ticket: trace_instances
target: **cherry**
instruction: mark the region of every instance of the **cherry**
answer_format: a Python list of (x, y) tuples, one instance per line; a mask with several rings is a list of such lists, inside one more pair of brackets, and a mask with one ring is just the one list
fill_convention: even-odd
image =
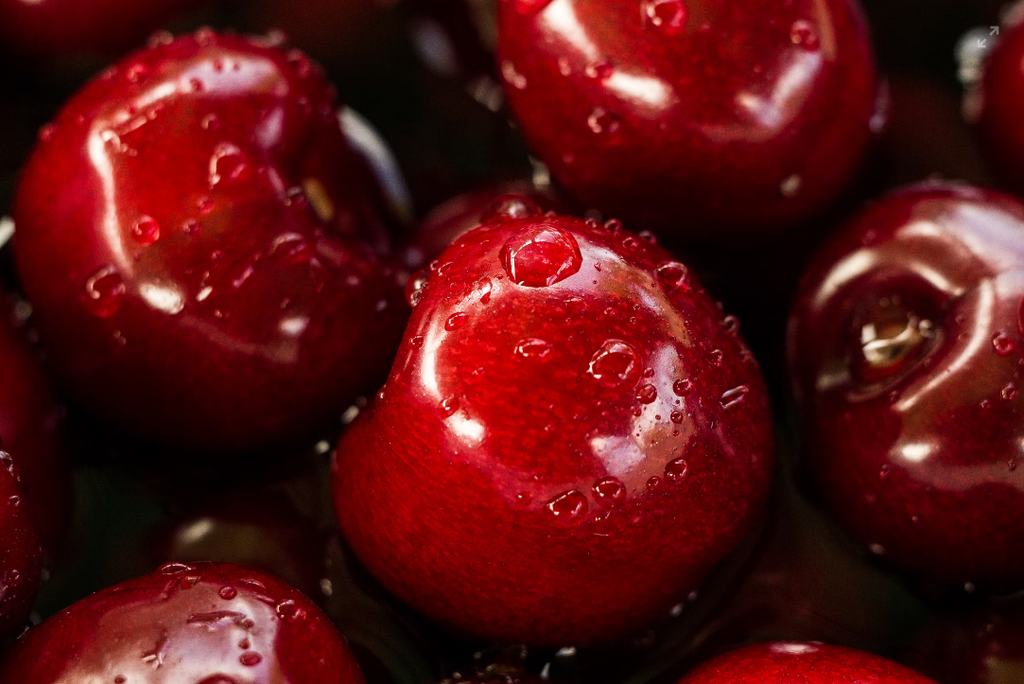
[(151, 573), (97, 592), (41, 623), (19, 639), (0, 669), (0, 683), (45, 684), (63, 681), (98, 681), (123, 683), (183, 681), (211, 684), (330, 681), (351, 684), (362, 684), (363, 678), (343, 638), (326, 617), (311, 601), (281, 580), (243, 566), (222, 563), (168, 564)]
[(161, 22), (185, 8), (197, 4), (197, 0), (148, 0), (144, 2), (134, 2), (130, 0), (0, 0), (0, 50), (39, 55), (53, 55), (83, 52), (109, 52), (142, 40), (148, 32), (158, 27)]
[(357, 555), (388, 589), (431, 618), (464, 631), (507, 642), (566, 646), (610, 641), (648, 626), (689, 594), (743, 537), (761, 512), (772, 471), (773, 437), (766, 391), (756, 362), (739, 337), (735, 320), (720, 311), (684, 266), (661, 248), (619, 226), (550, 215), (516, 218), (499, 214), (460, 238), (439, 258), (428, 275), (410, 280), (409, 299), (417, 304), (387, 384), (342, 438), (334, 463), (333, 492), (342, 529)]
[(931, 680), (902, 666), (866, 652), (812, 642), (777, 642), (746, 647), (715, 658), (680, 680), (679, 684), (785, 684), (796, 681), (806, 684), (837, 684), (841, 682), (871, 682), (875, 684), (935, 684)]
[(106, 425), (172, 445), (205, 450), (264, 448), (333, 423), (353, 398), (376, 383), (389, 362), (406, 310), (392, 301), (394, 282), (390, 270), (355, 238), (381, 239), (384, 228), (370, 202), (369, 175), (341, 136), (333, 94), (317, 66), (299, 52), (281, 50), (258, 39), (203, 32), (133, 54), (82, 89), (47, 129), (24, 171), (16, 199), (15, 260), (26, 292), (36, 311), (42, 340), (72, 399)]
[(758, 235), (800, 221), (825, 209), (840, 193), (859, 167), (871, 134), (877, 86), (869, 33), (856, 0), (798, 0), (784, 4), (762, 0), (723, 3), (695, 0), (502, 0), (499, 5), (498, 60), (511, 110), (526, 139), (557, 180), (578, 202), (622, 218), (628, 225), (661, 231), (667, 237), (724, 241), (739, 234)]
[(982, 148), (995, 174), (1010, 188), (1018, 193), (1024, 192), (1024, 172), (1020, 168), (1019, 159), (1024, 150), (1024, 134), (1018, 122), (1024, 114), (1024, 96), (1021, 92), (1024, 79), (1020, 66), (1024, 56), (1024, 25), (1018, 23), (1004, 27), (998, 39), (992, 38), (996, 45), (987, 56), (977, 90), (969, 94), (967, 111), (970, 118), (976, 122)]
[(869, 206), (816, 257), (803, 281), (790, 318), (789, 356), (797, 399), (802, 406), (808, 459), (822, 497), (844, 526), (861, 542), (896, 565), (937, 581), (1024, 587), (1024, 523), (1014, 511), (1024, 503), (1021, 409), (1024, 366), (1023, 328), (1024, 205), (1009, 197), (963, 185), (934, 183), (908, 188)]
[(436, 258), (458, 237), (479, 225), (483, 219), (498, 212), (509, 213), (522, 218), (551, 210), (564, 211), (566, 206), (552, 192), (538, 188), (528, 181), (513, 181), (462, 194), (443, 203), (431, 211), (418, 226), (411, 245), (406, 251), (405, 260), (407, 265), (421, 267)]
[(6, 638), (24, 626), (31, 610), (39, 583), (42, 561), (42, 553), (39, 534), (23, 492), (18, 483), (19, 473), (12, 457), (5, 451), (0, 451), (0, 506), (3, 512), (0, 518), (0, 638)]
[[(48, 381), (20, 333), (0, 317), (0, 402), (0, 448), (9, 451), (17, 466), (28, 509), (32, 512), (47, 550), (53, 554), (61, 547), (68, 529), (72, 496), (70, 474), (61, 431), (61, 410), (50, 390)], [(0, 291), (0, 303), (5, 295)]]

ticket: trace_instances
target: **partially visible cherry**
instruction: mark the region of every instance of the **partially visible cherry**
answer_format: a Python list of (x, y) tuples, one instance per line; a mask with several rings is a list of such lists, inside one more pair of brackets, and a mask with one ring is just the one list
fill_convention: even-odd
[(362, 561), (387, 588), (432, 619), (489, 639), (553, 646), (582, 645), (611, 641), (649, 626), (687, 596), (740, 541), (761, 513), (771, 475), (774, 447), (767, 395), (757, 364), (738, 335), (735, 318), (724, 316), (684, 265), (662, 249), (613, 222), (605, 225), (552, 215), (519, 217), (498, 214), (454, 242), (426, 276), (411, 280), (408, 295), (416, 307), (387, 384), (341, 439), (333, 475), (334, 499), (343, 532)]
[(61, 429), (62, 408), (58, 405), (38, 362), (21, 335), (10, 323), (7, 296), (0, 290), (0, 312), (9, 315), (0, 317), (0, 428), (0, 448), (10, 452), (18, 469), (28, 509), (35, 518), (45, 547), (50, 554), (56, 554), (64, 543), (69, 524), (72, 496), (70, 472)]
[(509, 105), (527, 141), (562, 187), (581, 203), (622, 219), (632, 228), (657, 230), (665, 238), (726, 242), (740, 235), (761, 236), (817, 215), (835, 200), (858, 170), (872, 130), (877, 91), (875, 67), (867, 26), (856, 0), (736, 1), (725, 4), (706, 0), (500, 0), (498, 14), (498, 58)]
[(943, 583), (971, 582), (990, 588), (1024, 587), (1024, 520), (1015, 513), (1024, 503), (1024, 424), (1020, 419), (1024, 381), (1024, 205), (1007, 196), (962, 185), (933, 183), (899, 191), (866, 208), (817, 255), (803, 281), (790, 318), (789, 357), (795, 391), (802, 409), (806, 452), (821, 497), (852, 535), (875, 554), (906, 570)]
[(875, 684), (935, 684), (931, 680), (902, 666), (869, 653), (813, 642), (777, 642), (746, 647), (715, 658), (680, 680), (678, 684), (789, 684), (793, 682), (804, 684), (833, 684), (863, 682)]
[(421, 268), (438, 257), (458, 237), (479, 225), (484, 220), (499, 213), (518, 218), (537, 216), (551, 210), (564, 212), (566, 205), (549, 190), (541, 190), (528, 181), (512, 181), (459, 195), (434, 208), (421, 222), (404, 254), (404, 263), (411, 268)]
[(197, 4), (199, 0), (147, 0), (141, 3), (130, 0), (0, 0), (0, 52), (10, 51), (16, 53), (47, 56), (85, 52), (112, 52), (143, 41), (147, 34), (177, 12)]
[(39, 534), (23, 492), (18, 483), (18, 469), (9, 453), (0, 450), (0, 639), (4, 639), (16, 633), (27, 621), (39, 584), (42, 561), (42, 551)]
[(1021, 63), (1024, 58), (1024, 23), (1018, 22), (1003, 27), (993, 49), (988, 53), (977, 90), (969, 95), (967, 115), (976, 123), (983, 150), (993, 170), (1000, 180), (1016, 193), (1024, 193), (1024, 170), (1019, 162), (1024, 152), (1024, 129), (1020, 124), (1024, 111), (1024, 74), (1021, 69)]
[(362, 684), (363, 678), (343, 637), (316, 605), (299, 592), (273, 576), (242, 566), (223, 563), (197, 563), (193, 565), (169, 563), (152, 573), (97, 592), (41, 623), (20, 638), (0, 667), (0, 682), (7, 684), (53, 684), (70, 681), (95, 681), (142, 684), (176, 681), (210, 684), (294, 682), (337, 682), (341, 684)]
[(334, 426), (353, 398), (380, 382), (407, 311), (396, 297), (395, 275), (359, 239), (385, 244), (385, 228), (372, 200), (379, 195), (365, 166), (345, 141), (338, 123), (334, 93), (317, 66), (301, 53), (276, 47), (262, 40), (203, 31), (133, 54), (82, 89), (43, 134), (23, 174), (16, 200), (15, 258), (25, 291), (36, 312), (42, 340), (72, 400), (106, 426), (175, 447), (207, 451), (267, 448)]

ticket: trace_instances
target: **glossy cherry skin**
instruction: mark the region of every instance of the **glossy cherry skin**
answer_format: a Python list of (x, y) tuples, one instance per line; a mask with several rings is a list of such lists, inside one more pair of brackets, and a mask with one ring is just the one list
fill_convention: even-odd
[[(62, 546), (69, 525), (72, 499), (70, 471), (61, 428), (61, 410), (37, 361), (20, 333), (5, 319), (0, 321), (0, 390), (0, 447), (10, 453), (17, 467), (26, 502), (35, 519), (47, 550), (53, 554)], [(8, 308), (3, 304), (4, 294), (0, 291), (0, 311)]]
[(167, 564), (154, 572), (94, 593), (33, 628), (18, 640), (0, 669), (0, 682), (30, 684), (82, 681), (119, 682), (123, 684), (304, 684), (308, 682), (336, 682), (340, 684), (362, 684), (363, 679), (348, 646), (326, 616), (306, 597), (277, 578), (242, 566), (223, 563), (198, 563), (193, 565)]
[(613, 641), (649, 625), (692, 591), (747, 532), (765, 500), (773, 463), (773, 437), (766, 391), (756, 362), (736, 333), (735, 320), (722, 314), (684, 266), (662, 249), (618, 227), (551, 215), (510, 218), (499, 216), (457, 239), (427, 276), (413, 278), (407, 291), (417, 304), (385, 389), (342, 437), (333, 471), (334, 498), (343, 533), (366, 566), (388, 589), (434, 620), (467, 632), (506, 642), (564, 646)]
[(38, 588), (42, 563), (42, 549), (38, 529), (19, 483), (19, 471), (12, 458), (6, 451), (0, 451), (0, 638), (10, 637), (26, 624)]
[(82, 89), (47, 129), (24, 171), (16, 199), (15, 261), (26, 293), (35, 309), (43, 343), (70, 396), (89, 413), (121, 432), (146, 436), (165, 445), (207, 450), (243, 450), (290, 440), (335, 421), (355, 396), (378, 383), (391, 359), (407, 311), (396, 298), (393, 274), (357, 237), (381, 242), (384, 228), (371, 205), (370, 177), (341, 135), (332, 91), (316, 66), (300, 53), (267, 46), (261, 40), (202, 32), (134, 54)]
[(1024, 501), (1024, 470), (1017, 467), (1024, 454), (1023, 398), (1017, 388), (1024, 387), (1024, 321), (1021, 317), (1024, 294), (1024, 205), (1009, 197), (963, 185), (925, 184), (900, 191), (864, 209), (815, 259), (805, 275), (790, 318), (788, 348), (794, 387), (802, 409), (807, 456), (819, 491), (830, 509), (857, 539), (898, 566), (942, 582), (971, 582), (995, 587), (1024, 586), (1024, 524), (1014, 512)]
[(678, 684), (789, 684), (793, 682), (804, 684), (854, 684), (865, 682), (876, 684), (935, 684), (931, 680), (895, 663), (865, 652), (813, 642), (779, 642), (751, 646), (728, 653), (711, 660), (680, 680)]
[(549, 168), (554, 178), (580, 203), (620, 218), (631, 228), (656, 230), (664, 237), (722, 241), (740, 234), (757, 235), (804, 220), (830, 205), (858, 169), (870, 137), (877, 90), (875, 68), (867, 28), (856, 0), (795, 0), (783, 3), (766, 0), (743, 0), (727, 3), (702, 0), (502, 0), (499, 4), (499, 64), (511, 110), (528, 143)]
[(131, 0), (0, 0), (0, 52), (7, 51), (37, 55), (54, 55), (82, 52), (107, 52), (143, 41), (147, 33), (159, 27), (160, 23), (183, 9), (197, 4), (197, 0), (149, 0), (145, 2), (135, 2)]
[(1001, 181), (1016, 193), (1024, 193), (1024, 172), (1019, 161), (1024, 151), (1024, 131), (1020, 125), (1021, 118), (1024, 114), (1024, 75), (1020, 67), (1024, 54), (1024, 24), (1018, 24), (1003, 27), (995, 46), (987, 56), (978, 90), (969, 95), (969, 118), (975, 119), (982, 148), (993, 171)]
[(540, 210), (552, 210), (566, 213), (565, 203), (561, 201), (550, 191), (537, 188), (530, 181), (511, 181), (459, 195), (432, 209), (418, 226), (405, 255), (406, 265), (421, 267), (436, 259), (458, 237), (479, 225), (487, 217), (498, 212), (520, 213), (525, 216)]

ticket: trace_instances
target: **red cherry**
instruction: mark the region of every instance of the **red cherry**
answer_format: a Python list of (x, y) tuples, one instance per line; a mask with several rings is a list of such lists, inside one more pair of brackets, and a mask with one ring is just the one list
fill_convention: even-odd
[(684, 598), (741, 539), (761, 511), (772, 470), (773, 440), (766, 390), (753, 357), (704, 291), (667, 252), (611, 222), (608, 227), (554, 215), (517, 219), (498, 216), (455, 241), (430, 272), (385, 389), (342, 438), (333, 473), (334, 497), (342, 528), (357, 555), (392, 592), (432, 618), (465, 631), (508, 642), (560, 645), (610, 641), (646, 627)]
[(42, 561), (42, 553), (39, 534), (30, 508), (19, 485), (19, 472), (12, 457), (5, 451), (0, 451), (0, 531), (0, 638), (7, 638), (24, 626), (31, 610), (39, 583)]
[(363, 679), (346, 643), (328, 619), (307, 597), (275, 577), (238, 565), (219, 563), (167, 564), (155, 572), (97, 592), (41, 623), (19, 639), (0, 669), (0, 683), (43, 684), (70, 681), (97, 681), (122, 683), (183, 681), (213, 684), (329, 681), (341, 684), (363, 684)]
[(203, 32), (134, 54), (83, 89), (65, 108), (26, 166), (16, 198), (16, 262), (27, 294), (36, 311), (43, 342), (72, 399), (107, 424), (169, 444), (207, 450), (264, 447), (333, 423), (354, 397), (378, 381), (390, 358), (405, 311), (393, 302), (394, 278), (375, 256), (352, 239), (362, 234), (377, 240), (384, 230), (369, 201), (368, 177), (341, 135), (332, 91), (315, 65), (301, 53), (263, 46), (258, 40)]
[(130, 0), (0, 0), (0, 51), (9, 51), (39, 55), (55, 55), (91, 51), (110, 52), (140, 41), (163, 21), (175, 13), (196, 4), (198, 0), (148, 0), (144, 3)]
[(72, 494), (70, 474), (60, 429), (62, 413), (36, 360), (19, 333), (4, 320), (0, 320), (0, 447), (10, 452), (17, 467), (26, 502), (36, 521), (45, 546), (49, 552), (56, 553), (64, 541), (70, 520)]
[(679, 684), (787, 684), (798, 681), (804, 684), (837, 684), (841, 682), (871, 682), (875, 684), (935, 684), (931, 680), (902, 666), (869, 653), (812, 642), (779, 642), (751, 646), (728, 653), (711, 660), (680, 680)]
[(621, 218), (629, 225), (664, 231), (666, 236), (721, 240), (738, 232), (758, 234), (811, 217), (835, 200), (859, 166), (870, 137), (876, 97), (876, 74), (867, 28), (856, 0), (775, 2), (746, 0), (724, 4), (705, 0), (503, 0), (499, 5), (499, 63), (511, 109), (528, 143), (549, 167), (553, 177), (580, 202)]
[(479, 225), (483, 219), (501, 215), (510, 218), (523, 218), (539, 215), (550, 210), (564, 212), (565, 205), (550, 192), (536, 188), (531, 182), (515, 181), (459, 195), (445, 202), (431, 211), (419, 225), (409, 247), (406, 251), (405, 263), (412, 267), (419, 267), (435, 259), (458, 237)]
[(1014, 512), (1024, 503), (1023, 470), (1017, 466), (1024, 457), (1024, 425), (1019, 418), (1024, 380), (1021, 303), (1024, 298), (1024, 205), (1006, 196), (953, 184), (924, 184), (892, 195), (862, 211), (815, 259), (802, 284), (790, 319), (789, 356), (797, 396), (803, 408), (807, 452), (821, 493), (832, 510), (859, 541), (897, 565), (940, 581), (1024, 586), (1024, 521)]
[(1012, 190), (1019, 193), (1024, 192), (1024, 172), (1020, 167), (1019, 159), (1024, 152), (1024, 134), (1019, 123), (1024, 113), (1024, 74), (1021, 70), (1021, 64), (1024, 59), (1024, 24), (1005, 26), (998, 39), (992, 38), (995, 46), (987, 56), (978, 89), (969, 93), (966, 103), (968, 118), (976, 122), (982, 148), (993, 171)]

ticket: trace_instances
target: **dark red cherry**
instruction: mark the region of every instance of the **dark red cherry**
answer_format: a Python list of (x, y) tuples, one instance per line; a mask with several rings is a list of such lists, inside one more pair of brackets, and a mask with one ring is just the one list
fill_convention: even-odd
[(789, 357), (796, 394), (802, 409), (807, 456), (821, 495), (846, 528), (869, 549), (901, 567), (939, 581), (1024, 586), (1024, 523), (1015, 512), (1024, 502), (1024, 424), (1019, 417), (1024, 409), (1024, 317), (1024, 205), (1006, 196), (957, 184), (926, 184), (900, 191), (866, 208), (816, 257), (804, 278), (790, 318)]
[(830, 684), (870, 682), (874, 684), (935, 684), (931, 680), (902, 666), (869, 653), (813, 642), (777, 642), (746, 647), (715, 658), (680, 680), (678, 684), (790, 684), (795, 681), (804, 684)]
[(1024, 74), (1020, 68), (1024, 57), (1024, 26), (1019, 21), (1003, 27), (998, 37), (990, 39), (995, 46), (987, 56), (979, 82), (974, 90), (968, 93), (964, 108), (969, 120), (976, 122), (982, 149), (994, 173), (1008, 188), (1017, 193), (1024, 193), (1024, 174), (1019, 161), (1024, 151), (1024, 132), (1020, 124), (1024, 111)]
[(871, 134), (877, 90), (875, 68), (867, 28), (856, 0), (797, 1), (743, 0), (725, 3), (702, 0), (502, 0), (499, 5), (498, 61), (510, 107), (528, 143), (550, 169), (552, 175), (578, 202), (623, 219), (630, 226), (660, 231), (666, 237), (724, 241), (740, 233), (758, 236), (817, 214), (835, 200), (859, 166)]
[(27, 296), (34, 306), (44, 345), (69, 394), (85, 411), (118, 430), (187, 448), (241, 450), (295, 439), (321, 426), (332, 426), (353, 398), (380, 380), (406, 312), (393, 298), (394, 276), (357, 238), (383, 240), (383, 225), (372, 205), (370, 176), (341, 135), (333, 93), (317, 66), (301, 53), (268, 46), (256, 39), (202, 32), (131, 55), (85, 87), (41, 134), (41, 142), (25, 168), (16, 198), (16, 262)]
[(8, 452), (0, 450), (0, 638), (8, 638), (24, 626), (30, 613), (39, 583), (42, 564), (42, 551), (39, 534), (29, 505), (18, 481), (19, 472), (14, 460)]
[(337, 682), (341, 684), (362, 684), (363, 678), (344, 639), (320, 610), (302, 594), (275, 577), (243, 566), (221, 563), (199, 563), (192, 565), (171, 563), (150, 574), (99, 591), (39, 624), (19, 639), (0, 668), (0, 683), (49, 684), (72, 681), (90, 681), (126, 684), (156, 684), (160, 682), (194, 682), (200, 684), (269, 684), (279, 682)]
[[(35, 519), (44, 544), (49, 552), (56, 553), (64, 541), (70, 519), (72, 495), (69, 467), (61, 432), (62, 412), (37, 361), (18, 331), (3, 316), (0, 323), (0, 447), (10, 453), (17, 467), (28, 508)], [(0, 311), (7, 312), (4, 292), (0, 292)]]
[(431, 211), (419, 225), (406, 252), (405, 259), (408, 266), (421, 267), (436, 259), (458, 237), (479, 225), (482, 220), (499, 217), (512, 218), (525, 218), (542, 214), (550, 210), (565, 211), (565, 206), (552, 192), (537, 188), (529, 181), (514, 181), (459, 195), (443, 203)]
[(650, 625), (693, 590), (748, 531), (762, 509), (772, 469), (773, 437), (766, 391), (757, 364), (737, 334), (734, 318), (724, 316), (684, 266), (662, 249), (611, 221), (607, 226), (553, 215), (522, 218), (496, 217), (460, 238), (442, 254), (418, 291), (418, 302), (387, 384), (341, 440), (333, 474), (334, 498), (342, 529), (357, 555), (387, 588), (431, 618), (464, 631), (507, 642), (565, 646), (611, 641)]
[(198, 0), (148, 0), (144, 2), (134, 2), (130, 0), (0, 0), (0, 52), (10, 51), (35, 55), (54, 55), (83, 52), (110, 52), (142, 41), (147, 33), (159, 27), (160, 23), (186, 8), (198, 4)]

